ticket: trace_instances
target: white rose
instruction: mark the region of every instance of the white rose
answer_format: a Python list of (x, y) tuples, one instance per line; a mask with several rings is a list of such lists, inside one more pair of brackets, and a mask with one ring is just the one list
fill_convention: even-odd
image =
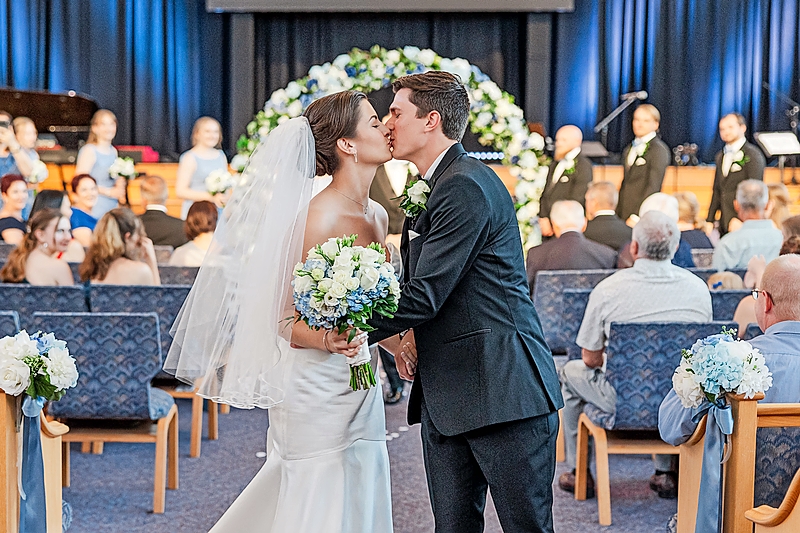
[(386, 68), (383, 63), (379, 58), (373, 58), (369, 63), (368, 67), (371, 72), (373, 77), (378, 78), (382, 78), (386, 72)]
[(307, 254), (307, 259), (323, 259), (322, 255), (321, 255), (317, 252), (316, 247), (314, 247), (309, 250)]
[(277, 120), (278, 125), (281, 125), (285, 123), (290, 120), (290, 117), (287, 115), (281, 115)]
[(367, 266), (359, 269), (359, 273), (360, 283), (361, 287), (366, 291), (374, 289), (378, 282), (380, 278), (379, 272), (376, 268)]
[(76, 386), (78, 377), (78, 373), (74, 360), (66, 349), (58, 348), (51, 348), (48, 352), (46, 359), (46, 364), (47, 372), (50, 377), (50, 383), (59, 389), (64, 389)]
[(358, 278), (354, 277), (350, 277), (345, 280), (344, 284), (345, 288), (349, 291), (353, 291), (359, 288), (360, 282)]
[(471, 76), (472, 72), (471, 66), (468, 61), (462, 58), (454, 58), (452, 61), (452, 66), (450, 72), (457, 75), (464, 83), (468, 82)]
[(297, 276), (294, 281), (294, 287), (296, 291), (300, 294), (304, 294), (312, 290), (314, 286), (314, 280), (309, 276)]
[(318, 290), (322, 292), (323, 293), (327, 293), (331, 288), (333, 284), (332, 280), (328, 278), (319, 281), (317, 285)]
[(417, 204), (424, 204), (426, 199), (425, 196), (426, 193), (430, 192), (430, 188), (424, 180), (418, 180), (414, 185), (409, 188), (407, 192), (409, 198), (412, 203)]
[(326, 74), (327, 70), (324, 65), (313, 65), (309, 70), (308, 74), (310, 78), (318, 80), (318, 79)]
[(478, 114), (475, 121), (475, 125), (481, 128), (488, 126), (491, 122), (493, 118), (492, 114), (487, 112), (483, 112)]
[(320, 310), (320, 314), (325, 317), (333, 317), (337, 313), (338, 307), (338, 301), (331, 305), (326, 305)]
[(733, 157), (734, 161), (741, 161), (745, 156), (743, 151), (741, 150), (739, 150)]
[(362, 264), (366, 264), (370, 265), (382, 263), (386, 257), (379, 252), (375, 250), (370, 248), (365, 248), (361, 253), (360, 260)]
[(344, 286), (347, 281), (350, 277), (351, 276), (348, 276), (346, 272), (338, 271), (340, 272), (334, 272), (332, 279), (335, 284), (339, 284), (343, 286)]
[(326, 295), (331, 295), (338, 300), (345, 297), (347, 293), (347, 290), (344, 284), (334, 281), (332, 284), (330, 289)]
[(391, 292), (394, 296), (399, 298), (399, 297), (401, 293), (399, 282), (395, 278), (391, 278), (390, 281), (389, 288)]
[(321, 247), (323, 254), (330, 258), (334, 258), (339, 251), (339, 245), (336, 238), (331, 238), (321, 245)]
[(410, 61), (415, 61), (417, 57), (420, 53), (420, 48), (413, 46), (405, 46), (403, 49), (403, 53)]
[(520, 154), (519, 159), (517, 164), (523, 168), (534, 168), (538, 166), (538, 160), (536, 155), (533, 151), (529, 150), (525, 150)]
[(309, 302), (310, 307), (316, 311), (320, 311), (324, 306), (324, 301), (321, 299), (311, 298)]
[(236, 154), (231, 160), (230, 166), (238, 172), (242, 172), (247, 164), (249, 160), (248, 156), (241, 154)]
[(298, 100), (293, 100), (289, 105), (287, 109), (289, 116), (293, 118), (297, 117), (301, 115), (303, 111), (302, 103)]
[(382, 276), (388, 278), (392, 278), (395, 272), (394, 267), (389, 263), (385, 262), (379, 267), (379, 271)]
[(538, 133), (534, 132), (530, 134), (528, 140), (528, 144), (533, 150), (540, 151), (544, 149), (544, 138)]
[(742, 170), (742, 166), (737, 163), (732, 163), (731, 168), (730, 166), (730, 171), (735, 172), (741, 171)]
[(345, 69), (349, 62), (350, 62), (350, 58), (348, 54), (341, 54), (335, 58), (332, 64), (339, 69)]
[(503, 133), (505, 131), (505, 127), (503, 123), (499, 122), (497, 122), (492, 125), (491, 130), (493, 132), (498, 135)]
[(30, 385), (30, 368), (22, 361), (16, 358), (7, 358), (0, 361), (0, 388), (7, 394), (13, 396), (21, 394)]
[(302, 92), (302, 88), (296, 81), (292, 81), (286, 86), (285, 90), (287, 97), (291, 99), (295, 99), (299, 97)]
[(673, 387), (684, 408), (694, 408), (700, 405), (705, 398), (701, 388), (695, 379), (695, 375), (687, 371), (688, 365), (682, 360), (680, 365), (676, 370), (672, 378)]
[(286, 104), (289, 99), (287, 94), (284, 89), (280, 89), (274, 92), (273, 92), (270, 98), (269, 102), (276, 106), (280, 106)]

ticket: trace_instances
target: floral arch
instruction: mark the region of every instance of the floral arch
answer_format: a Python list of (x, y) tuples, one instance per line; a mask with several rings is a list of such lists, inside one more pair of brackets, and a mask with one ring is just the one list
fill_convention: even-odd
[(481, 144), (494, 147), (504, 154), (503, 162), (518, 181), (515, 189), (517, 216), (523, 241), (526, 248), (538, 242), (539, 236), (532, 223), (538, 212), (538, 202), (547, 174), (546, 159), (543, 153), (544, 141), (541, 135), (529, 132), (522, 110), (514, 102), (514, 97), (504, 91), (478, 68), (462, 58), (443, 58), (430, 49), (421, 49), (411, 46), (389, 50), (375, 45), (369, 51), (356, 48), (339, 56), (332, 62), (311, 67), (307, 75), (274, 92), (264, 106), (247, 126), (247, 134), (241, 136), (237, 143), (238, 155), (232, 163), (234, 167), (242, 167), (261, 138), (278, 125), (294, 117), (300, 116), (308, 105), (316, 99), (343, 90), (375, 91), (387, 86), (401, 76), (435, 70), (443, 70), (458, 75), (467, 87), (470, 100), (470, 130), (478, 136)]

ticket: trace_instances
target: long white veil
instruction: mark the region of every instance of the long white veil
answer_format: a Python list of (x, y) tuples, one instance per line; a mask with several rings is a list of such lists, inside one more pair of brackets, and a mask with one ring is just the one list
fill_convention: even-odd
[(312, 195), (315, 172), (315, 151), (313, 137), (307, 119), (301, 117), (288, 121), (271, 132), (254, 151), (242, 178), (223, 214), (193, 286), (171, 330), (174, 339), (163, 368), (183, 381), (196, 385), (201, 396), (242, 408), (269, 408), (284, 400), (278, 363), (281, 356), (280, 343), (290, 339), (291, 321), (284, 320), (293, 313), (290, 283), (295, 262), (301, 261), (307, 208)]

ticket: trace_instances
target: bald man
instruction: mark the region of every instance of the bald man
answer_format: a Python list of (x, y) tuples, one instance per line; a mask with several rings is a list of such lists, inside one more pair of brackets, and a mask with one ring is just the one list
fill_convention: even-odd
[(592, 169), (592, 164), (588, 157), (581, 154), (582, 132), (576, 125), (564, 125), (556, 132), (554, 159), (549, 168), (547, 180), (540, 200), (539, 221), (543, 236), (550, 237), (554, 235), (552, 225), (550, 221), (550, 210), (555, 202), (565, 200), (573, 200), (585, 207), (585, 194), (593, 178)]

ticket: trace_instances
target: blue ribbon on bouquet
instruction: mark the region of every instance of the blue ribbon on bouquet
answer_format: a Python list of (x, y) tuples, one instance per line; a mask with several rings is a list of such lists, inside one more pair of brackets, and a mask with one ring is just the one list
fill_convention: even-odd
[(21, 462), (20, 508), (19, 533), (47, 533), (44, 471), (41, 442), (39, 417), (44, 403), (44, 397), (35, 398), (25, 395), (22, 407), (22, 412), (25, 417), (23, 427), (23, 442)]
[(734, 421), (730, 405), (725, 404), (722, 398), (718, 403), (704, 402), (693, 416), (693, 421), (698, 424), (703, 416), (707, 414), (707, 419), (699, 496), (695, 528), (695, 533), (718, 533), (721, 529), (722, 507), (722, 477), (724, 441), (726, 435), (731, 435), (733, 431)]

